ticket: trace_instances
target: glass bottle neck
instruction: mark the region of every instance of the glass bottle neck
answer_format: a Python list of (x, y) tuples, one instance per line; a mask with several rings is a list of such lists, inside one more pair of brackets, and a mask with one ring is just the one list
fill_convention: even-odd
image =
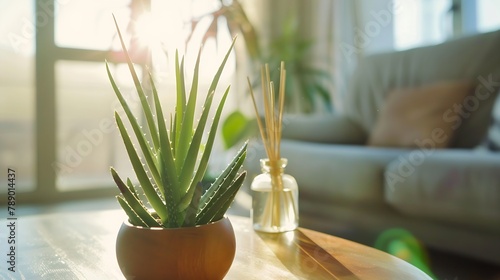
[(287, 159), (285, 158), (280, 158), (279, 160), (273, 161), (272, 161), (267, 158), (265, 159), (261, 159), (260, 161), (262, 173), (270, 173), (283, 174), (286, 166), (287, 166)]

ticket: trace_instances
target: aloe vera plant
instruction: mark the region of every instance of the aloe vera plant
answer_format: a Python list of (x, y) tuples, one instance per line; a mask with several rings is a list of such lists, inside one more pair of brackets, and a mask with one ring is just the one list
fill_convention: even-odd
[[(131, 223), (138, 226), (174, 228), (206, 224), (221, 219), (229, 207), (247, 175), (245, 171), (239, 171), (246, 157), (247, 144), (245, 143), (230, 163), (204, 193), (200, 183), (206, 172), (223, 107), (230, 88), (228, 86), (217, 106), (213, 120), (209, 122), (209, 114), (218, 82), (229, 55), (234, 45), (233, 41), (211, 83), (198, 121), (195, 121), (196, 102), (198, 90), (198, 72), (200, 60), (200, 52), (195, 64), (190, 92), (187, 95), (184, 74), (184, 59), (179, 60), (178, 52), (175, 59), (176, 77), (176, 107), (167, 126), (152, 75), (148, 76), (154, 105), (149, 104), (145, 93), (126, 48), (122, 36), (115, 19), (115, 23), (125, 56), (140, 100), (147, 125), (142, 128), (119, 89), (106, 62), (107, 73), (114, 91), (122, 106), (133, 133), (127, 131), (121, 116), (115, 111), (115, 119), (137, 179), (140, 186), (134, 185), (129, 177), (125, 182), (111, 166), (111, 174), (121, 193), (117, 198), (119, 203), (128, 216)], [(207, 140), (202, 140), (206, 125), (210, 125)], [(138, 146), (137, 151), (134, 145), (134, 141)]]

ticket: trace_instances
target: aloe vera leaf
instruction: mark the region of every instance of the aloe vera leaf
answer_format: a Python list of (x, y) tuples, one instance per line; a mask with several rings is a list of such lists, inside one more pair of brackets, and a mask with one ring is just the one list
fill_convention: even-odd
[[(193, 179), (192, 184), (195, 182), (201, 181), (203, 177), (206, 172), (213, 145), (217, 131), (217, 129), (222, 112), (230, 87), (228, 87), (225, 92), (220, 102), (214, 117), (205, 146), (205, 147)], [(193, 187), (193, 185), (190, 186)], [(194, 142), (194, 137), (193, 140)]]
[(224, 189), (228, 187), (230, 182), (232, 182), (237, 175), (239, 170), (245, 159), (246, 155), (246, 146), (243, 146), (238, 155), (234, 157), (232, 161), (216, 179), (208, 189), (203, 195), (200, 202), (200, 212), (204, 210), (211, 202), (211, 201), (216, 195), (216, 193), (225, 191)]
[(151, 110), (140, 82), (126, 47), (124, 42), (119, 28), (116, 19), (113, 14), (113, 17), (122, 48), (124, 52), (127, 63), (139, 96), (142, 107), (145, 114), (146, 120), (150, 131), (150, 135), (152, 139), (156, 151), (159, 147), (159, 142), (158, 135)]
[(216, 179), (202, 197), (200, 203), (200, 210), (203, 210), (213, 197), (215, 193), (219, 190), (225, 181), (231, 182), (236, 176), (238, 171), (242, 165), (246, 157), (247, 149), (247, 143), (245, 143), (237, 154), (232, 161)]
[[(175, 141), (176, 121), (176, 115), (171, 113), (170, 114), (170, 134), (171, 146), (174, 147), (175, 147)], [(173, 152), (173, 149), (172, 150)]]
[[(163, 224), (167, 224), (167, 227), (171, 228), (174, 227), (178, 227), (177, 212), (178, 206), (181, 199), (181, 195), (179, 189), (172, 186), (171, 180), (169, 180), (167, 172), (168, 172), (164, 159), (162, 155), (162, 150), (159, 150), (158, 152), (160, 160), (160, 169), (162, 180), (163, 180), (162, 185), (164, 186), (165, 196), (165, 204), (168, 214), (169, 212), (168, 220), (161, 219)], [(175, 169), (175, 167), (172, 168)]]
[(174, 120), (173, 115), (172, 117), (172, 113), (170, 113), (169, 126), (169, 131), (172, 133), (174, 126), (173, 122)]
[[(173, 146), (176, 159), (177, 157), (178, 149), (180, 140), (185, 141), (186, 139), (180, 138), (181, 134), (181, 130), (183, 126), (183, 118), (185, 113), (186, 107), (186, 96), (184, 78), (184, 59), (183, 57), (179, 66), (179, 60), (178, 53), (176, 50), (176, 56), (175, 58), (176, 66), (175, 70), (176, 74), (176, 101), (177, 101), (175, 110), (176, 120), (174, 133), (175, 137), (175, 145)], [(182, 161), (176, 161), (177, 170), (180, 174), (180, 169), (182, 165)]]
[(210, 191), (208, 191), (204, 194), (200, 203), (199, 210), (198, 214), (200, 217), (206, 215), (205, 213), (209, 211), (210, 207), (219, 199), (222, 194), (226, 192), (228, 188), (230, 188), (233, 181), (238, 176), (238, 169), (232, 169), (228, 175), (221, 180), (218, 184), (214, 184), (210, 187)]
[(127, 178), (127, 185), (129, 189), (133, 194), (136, 198), (138, 200), (140, 200), (139, 197), (138, 193), (137, 193), (135, 188), (131, 180), (129, 179), (131, 178)]
[(127, 203), (130, 207), (141, 219), (146, 225), (151, 226), (161, 226), (157, 222), (151, 215), (147, 209), (144, 206), (141, 201), (137, 199), (137, 198), (130, 190), (121, 179), (114, 168), (110, 168), (112, 176), (116, 184), (120, 190), (123, 196)]
[(153, 151), (145, 138), (144, 133), (141, 128), (126, 101), (117, 86), (111, 74), (108, 64), (106, 62), (106, 68), (108, 75), (110, 81), (116, 95), (123, 108), (130, 123), (147, 164), (149, 170), (154, 180), (157, 185), (161, 184), (161, 179), (159, 174), (157, 165), (154, 159)]
[(175, 162), (175, 157), (173, 153), (173, 148), (168, 133), (163, 115), (163, 111), (160, 102), (156, 88), (152, 82), (153, 88), (153, 95), (155, 104), (156, 114), (158, 121), (158, 129), (160, 133), (160, 148), (158, 151), (158, 155), (160, 168), (160, 172), (162, 180), (163, 193), (165, 197), (165, 203), (169, 216), (169, 220), (162, 219), (162, 223), (168, 223), (169, 227), (178, 227), (177, 212), (178, 206), (182, 197), (183, 193), (179, 188), (179, 179), (177, 174), (177, 170)]
[[(200, 62), (201, 48), (196, 61), (194, 72), (193, 80), (188, 102), (183, 116), (182, 127), (180, 131), (180, 139), (184, 139), (184, 141), (179, 142), (177, 146), (176, 160), (182, 163), (180, 174), (188, 172), (189, 179), (182, 175), (179, 180), (180, 186), (183, 191), (187, 190), (190, 184), (190, 177), (192, 177), (192, 173), (197, 160), (199, 147), (200, 146), (199, 142), (192, 141), (193, 136), (193, 130), (197, 96), (199, 64)], [(194, 153), (192, 152), (188, 154), (188, 150), (196, 150)]]
[(198, 213), (197, 220), (197, 224), (205, 224), (209, 223), (214, 220), (217, 213), (223, 212), (225, 213), (233, 200), (237, 192), (241, 186), (246, 176), (246, 171), (244, 171), (232, 182), (230, 182), (228, 187), (222, 192), (216, 193), (214, 199), (203, 211)]
[(198, 210), (199, 202), (203, 192), (201, 183), (197, 183), (191, 202), (185, 211), (181, 212), (186, 216), (184, 216), (183, 227), (191, 227), (196, 225), (196, 217)]
[(163, 112), (159, 98), (157, 90), (152, 77), (151, 73), (149, 73), (149, 77), (151, 82), (152, 88), (153, 98), (154, 100), (158, 126), (160, 143), (160, 149), (157, 151), (163, 151), (160, 153), (158, 152), (158, 161), (163, 168), (165, 168), (165, 174), (169, 180), (167, 180), (171, 183), (167, 187), (162, 180), (156, 184), (161, 186), (159, 188), (165, 197), (166, 188), (171, 187), (177, 189), (178, 187), (178, 175), (176, 171), (173, 153), (170, 140), (166, 126)]
[[(214, 95), (213, 92), (206, 97), (205, 101), (201, 115), (199, 119), (189, 147), (187, 155), (184, 162), (184, 165), (179, 176), (179, 182), (186, 182), (187, 180), (187, 185), (185, 187), (184, 192), (189, 193), (193, 193), (189, 190), (193, 188), (201, 179), (206, 170), (207, 169), (203, 170), (203, 175), (199, 178), (193, 176), (195, 170), (203, 136), (205, 132), (205, 127), (209, 116), (210, 110)], [(197, 170), (199, 170), (200, 162)], [(208, 159), (201, 159), (208, 161)]]
[[(221, 75), (231, 51), (234, 46), (236, 38), (234, 38), (230, 47), (226, 53), (224, 58), (219, 67), (212, 81), (206, 98), (202, 116), (199, 121), (194, 135), (192, 141), (186, 160), (197, 156), (198, 150), (199, 144), (193, 145), (197, 142), (200, 142), (203, 135), (206, 119), (203, 119), (205, 110), (207, 111), (207, 118), (213, 98), (213, 93), (214, 93)], [(219, 104), (218, 113), (214, 118), (208, 140), (203, 154), (195, 174), (194, 178), (190, 181), (190, 185), (186, 193), (191, 193), (189, 189), (194, 188), (197, 182), (200, 182), (206, 171), (208, 162), (213, 144), (213, 139), (209, 138), (214, 138), (216, 133), (221, 111), (226, 98), (229, 91), (229, 86)], [(179, 181), (182, 181), (189, 176), (190, 178), (194, 169), (191, 169), (189, 164), (188, 167), (182, 170)]]
[[(246, 155), (247, 142), (246, 142), (231, 162), (216, 179), (211, 185), (210, 187), (203, 195), (200, 202), (200, 207), (205, 207), (206, 203), (208, 203), (212, 196), (215, 191), (220, 188), (221, 184), (224, 180), (233, 180), (243, 163), (245, 159)], [(192, 198), (195, 188), (191, 187), (181, 200), (181, 204), (179, 206), (179, 211), (184, 211), (188, 207), (191, 202)]]
[(117, 199), (121, 207), (127, 215), (129, 219), (130, 223), (131, 223), (136, 226), (139, 226), (148, 227), (148, 226), (137, 214), (130, 206), (125, 200), (122, 196), (116, 196)]
[(167, 219), (168, 215), (165, 207), (160, 197), (157, 193), (150, 180), (138, 155), (132, 143), (128, 134), (120, 117), (116, 111), (115, 113), (115, 118), (121, 135), (123, 140), (132, 165), (138, 180), (147, 198), (151, 205), (157, 213), (162, 219), (162, 221)]
[(236, 37), (234, 37), (232, 43), (230, 47), (226, 53), (225, 56), (218, 69), (212, 80), (212, 82), (208, 90), (208, 93), (215, 92), (216, 88), (223, 70), (228, 59), (232, 49), (233, 49), (236, 39)]
[(192, 187), (191, 189), (190, 187), (181, 200), (179, 205), (178, 207), (178, 211), (183, 212), (181, 211), (185, 211), (192, 201), (194, 193), (196, 189), (196, 187)]
[[(221, 112), (229, 91), (229, 86), (219, 104), (216, 115), (212, 123), (208, 139), (206, 143), (204, 152), (194, 176), (191, 181), (189, 188), (185, 193), (193, 193), (189, 190), (195, 187), (195, 184), (201, 180), (206, 172), (207, 167), (213, 144)], [(221, 75), (229, 56), (234, 46), (236, 38), (234, 38), (230, 47), (226, 53), (225, 56), (212, 80), (205, 102), (204, 111), (209, 111), (213, 97), (213, 93), (214, 93)], [(198, 149), (195, 151), (194, 146), (199, 148), (199, 144), (193, 146), (194, 141), (201, 141), (202, 135), (198, 137), (197, 133), (202, 133), (206, 122), (206, 120), (202, 121), (203, 115), (202, 112), (202, 117), (198, 123), (195, 134), (194, 136), (186, 159), (193, 157), (197, 158)], [(191, 176), (191, 169), (188, 167), (187, 169), (182, 171), (179, 179), (182, 180), (188, 176)]]
[(230, 195), (229, 199), (227, 199), (225, 203), (220, 207), (214, 215), (209, 222), (214, 222), (219, 220), (222, 219), (229, 208), (231, 206), (238, 191), (241, 187), (243, 183), (247, 173), (243, 172), (235, 181), (233, 184), (235, 191), (233, 191)]

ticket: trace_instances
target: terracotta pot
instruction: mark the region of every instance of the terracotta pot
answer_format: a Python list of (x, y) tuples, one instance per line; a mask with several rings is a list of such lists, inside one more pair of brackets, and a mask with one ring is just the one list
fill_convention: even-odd
[(223, 279), (230, 267), (234, 258), (236, 245), (234, 232), (230, 220), (226, 217), (218, 221), (210, 224), (193, 227), (168, 229), (162, 228), (148, 228), (133, 226), (127, 221), (122, 224), (117, 237), (116, 246), (116, 251), (118, 263), (123, 274), (126, 278), (135, 280), (144, 279)]

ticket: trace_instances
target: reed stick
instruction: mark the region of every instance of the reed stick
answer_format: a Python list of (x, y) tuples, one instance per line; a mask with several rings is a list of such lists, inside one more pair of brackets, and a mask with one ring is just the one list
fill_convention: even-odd
[[(285, 63), (281, 61), (280, 70), (280, 77), (278, 94), (276, 99), (274, 83), (270, 78), (270, 73), (268, 64), (261, 67), (261, 78), (262, 96), (264, 107), (264, 124), (260, 118), (255, 96), (249, 78), (247, 78), (253, 105), (257, 116), (257, 121), (262, 140), (269, 160), (272, 190), (266, 204), (263, 216), (263, 221), (270, 221), (272, 227), (280, 227), (281, 219), (282, 200), (283, 186), (281, 166), (278, 164), (281, 158), (280, 149), (280, 145), (282, 133), (282, 126), (285, 98), (285, 92), (286, 76)], [(283, 197), (284, 203), (287, 204), (291, 203), (294, 211), (294, 215), (297, 215), (292, 192), (285, 192)], [(290, 215), (288, 209), (286, 215)]]

